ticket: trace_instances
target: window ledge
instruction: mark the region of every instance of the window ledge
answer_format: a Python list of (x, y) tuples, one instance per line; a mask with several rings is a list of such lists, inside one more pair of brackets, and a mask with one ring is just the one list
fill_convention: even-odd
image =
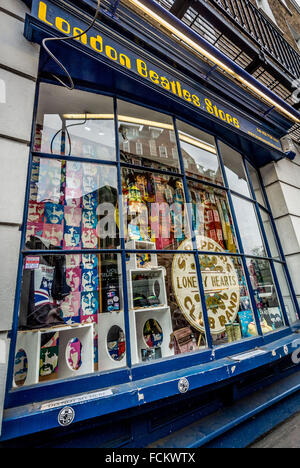
[(217, 360), (194, 367), (183, 369), (121, 385), (92, 392), (40, 403), (33, 403), (21, 407), (4, 410), (2, 437), (0, 441), (7, 440), (37, 432), (44, 431), (58, 427), (57, 417), (60, 410), (66, 406), (72, 406), (75, 412), (75, 421), (78, 422), (120, 411), (143, 406), (171, 396), (180, 395), (178, 387), (179, 380), (184, 377), (189, 381), (189, 392), (204, 387), (212, 386), (216, 383), (223, 383), (244, 373), (276, 361), (291, 354), (295, 349), (294, 345), (295, 340), (299, 340), (299, 334), (293, 333), (276, 341), (244, 353)]

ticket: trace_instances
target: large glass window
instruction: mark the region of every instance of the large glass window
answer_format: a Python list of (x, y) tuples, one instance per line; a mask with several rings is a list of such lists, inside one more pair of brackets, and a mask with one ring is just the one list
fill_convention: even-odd
[(266, 256), (266, 251), (261, 231), (255, 210), (255, 205), (251, 202), (236, 196), (232, 196), (233, 203), (242, 240), (244, 251), (246, 254), (260, 256)]
[(37, 117), (36, 131), (33, 151), (45, 153), (64, 155), (103, 160), (116, 160), (113, 101), (111, 98), (77, 90), (69, 91), (65, 88), (41, 83), (40, 88), (40, 96)]
[(128, 366), (143, 366), (144, 375), (152, 375), (164, 368), (166, 359), (170, 370), (174, 356), (187, 356), (192, 366), (209, 359), (208, 349), (239, 342), (252, 343), (261, 331), (263, 335), (287, 327), (286, 313), (291, 323), (297, 320), (297, 312), (273, 224), (256, 170), (245, 157), (201, 130), (167, 115), (114, 98), (75, 90), (71, 93), (64, 88), (42, 83), (40, 89), (34, 144), (30, 162), (29, 187), (25, 212), (27, 216), (22, 247), (22, 280), (19, 295), (18, 325), (12, 387), (17, 388), (78, 377), (97, 375), (94, 388), (100, 388), (102, 380), (107, 386), (107, 372), (114, 370), (115, 382)]

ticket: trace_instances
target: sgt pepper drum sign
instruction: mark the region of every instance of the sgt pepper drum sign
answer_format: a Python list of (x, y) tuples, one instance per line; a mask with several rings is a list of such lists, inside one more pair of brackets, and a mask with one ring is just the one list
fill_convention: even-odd
[[(211, 333), (215, 335), (225, 332), (225, 324), (229, 322), (234, 322), (239, 310), (240, 296), (239, 278), (232, 260), (228, 255), (214, 255), (215, 252), (221, 253), (225, 251), (213, 240), (203, 236), (197, 236), (197, 246), (199, 250), (212, 253), (200, 255), (200, 262), (209, 322)], [(173, 289), (177, 303), (186, 320), (196, 329), (201, 332), (205, 332), (202, 307), (198, 284), (196, 268), (194, 255), (188, 254), (175, 254), (172, 266), (172, 279)], [(179, 246), (179, 250), (193, 250), (192, 239), (187, 239)]]

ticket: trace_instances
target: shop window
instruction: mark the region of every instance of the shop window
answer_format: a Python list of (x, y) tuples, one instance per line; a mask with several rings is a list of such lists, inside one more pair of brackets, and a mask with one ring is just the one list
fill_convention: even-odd
[(255, 209), (255, 205), (251, 202), (243, 199), (234, 195), (233, 194), (232, 198), (238, 225), (242, 241), (245, 255), (246, 254), (258, 256), (267, 256), (267, 255), (260, 228)]
[(240, 258), (220, 255), (216, 255), (212, 246), (212, 255), (199, 255), (204, 287), (206, 304), (211, 335), (215, 346), (238, 341), (258, 335), (254, 315), (252, 311), (251, 301), (247, 285), (244, 269)]
[(257, 6), (263, 10), (275, 24), (277, 24), (272, 10), (269, 4), (269, 1), (267, 0), (256, 0)]
[(267, 238), (270, 251), (272, 257), (276, 259), (281, 259), (279, 254), (277, 242), (275, 237), (272, 224), (271, 219), (268, 213), (263, 209), (259, 208), (259, 210), (262, 220), (264, 230)]
[(40, 95), (37, 116), (34, 151), (38, 152), (95, 159), (108, 160), (112, 161), (116, 159), (113, 101), (111, 98), (77, 90), (69, 91), (64, 87), (50, 85), (43, 83), (40, 86)]
[[(124, 324), (121, 265), (120, 255), (112, 254), (88, 254), (48, 255), (26, 256), (24, 260), (19, 318), (19, 329), (17, 338), (14, 380), (16, 386), (31, 385), (46, 381), (63, 379), (126, 366)], [(119, 332), (112, 332), (112, 328), (118, 328)]]
[(247, 259), (247, 264), (256, 304), (260, 318), (262, 331), (265, 334), (282, 328), (286, 325), (284, 319), (280, 304), (278, 295), (273, 276), (270, 262), (266, 260), (253, 258), (251, 259)]
[(127, 276), (131, 343), (132, 363), (146, 362), (181, 354), (198, 351), (206, 348), (206, 339), (202, 308), (194, 255), (188, 253), (175, 255), (167, 254), (129, 254), (127, 262)]
[[(179, 172), (179, 160), (172, 118), (166, 115), (138, 106), (122, 101), (118, 101), (118, 119), (120, 147), (122, 148), (124, 142), (130, 142), (131, 152), (135, 147), (135, 153), (129, 152), (121, 151), (121, 161), (133, 164), (164, 170), (175, 172)], [(136, 145), (137, 142), (143, 146), (143, 152), (139, 151), (140, 146)], [(173, 159), (167, 156), (171, 154), (177, 155)], [(157, 147), (159, 150), (159, 155), (157, 155)]]
[(117, 207), (117, 173), (116, 168), (92, 163), (86, 163), (34, 157), (32, 167), (26, 236), (26, 248), (33, 250), (46, 248), (72, 250), (84, 249), (113, 248), (119, 246), (118, 212)]
[(279, 284), (285, 307), (289, 320), (291, 324), (295, 323), (298, 319), (297, 314), (294, 303), (291, 297), (290, 287), (287, 280), (286, 275), (285, 269), (284, 265), (280, 263), (274, 262), (274, 265)]
[[(41, 84), (34, 152), (32, 156), (26, 229), (22, 250), (23, 266), (13, 387), (18, 388), (46, 382), (120, 369), (127, 366), (129, 354), (133, 365), (168, 359), (180, 354), (195, 353), (206, 349), (209, 341), (216, 347), (258, 336), (257, 316), (264, 334), (281, 329), (286, 325), (282, 311), (283, 303), (291, 323), (297, 318), (277, 240), (257, 172), (241, 155), (221, 142), (219, 155), (214, 137), (181, 121), (176, 121), (177, 131), (170, 116), (119, 100), (117, 126), (115, 121), (112, 98), (76, 91), (72, 95), (61, 87)], [(120, 161), (116, 157), (115, 138), (119, 138)], [(223, 164), (226, 174), (223, 180)]]
[(249, 173), (251, 180), (255, 198), (259, 204), (260, 203), (262, 206), (266, 207), (265, 199), (257, 171), (256, 170), (250, 163), (246, 162)]
[[(188, 181), (190, 199), (192, 211), (193, 225), (193, 229), (196, 234), (212, 240), (218, 244), (220, 249), (228, 252), (235, 253), (238, 251), (237, 242), (226, 192), (223, 190), (210, 187), (194, 181)], [(206, 250), (203, 246), (200, 250)]]
[(182, 179), (178, 177), (138, 170), (122, 168), (122, 177), (123, 213), (125, 237), (127, 249), (154, 249), (163, 250), (177, 249), (185, 238), (190, 236), (183, 185)]
[(186, 175), (191, 176), (196, 176), (202, 180), (212, 182), (216, 184), (223, 185), (223, 181), (221, 171), (214, 139), (213, 137), (195, 128), (180, 121), (177, 121), (178, 130), (181, 150), (185, 168)]
[(242, 156), (237, 152), (227, 145), (221, 142), (220, 143), (220, 149), (224, 165), (229, 187), (233, 190), (240, 194), (250, 197), (250, 192), (245, 169), (244, 166)]

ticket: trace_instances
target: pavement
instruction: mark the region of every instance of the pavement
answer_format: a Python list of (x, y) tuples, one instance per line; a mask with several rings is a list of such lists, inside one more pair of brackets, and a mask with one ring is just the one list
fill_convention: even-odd
[(300, 412), (294, 415), (283, 423), (282, 423), (274, 429), (254, 443), (248, 448), (300, 448)]

